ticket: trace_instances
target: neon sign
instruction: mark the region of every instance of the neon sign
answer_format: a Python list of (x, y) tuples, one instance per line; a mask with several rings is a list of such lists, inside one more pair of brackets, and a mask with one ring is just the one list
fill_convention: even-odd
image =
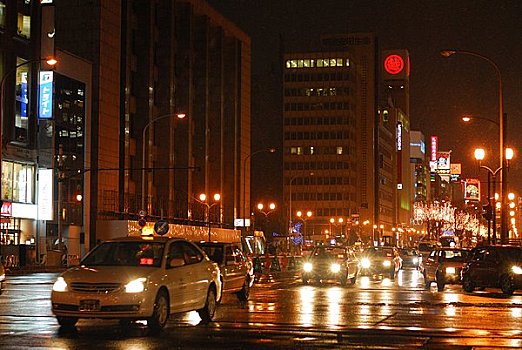
[(405, 66), (405, 63), (402, 57), (396, 54), (392, 54), (388, 56), (387, 56), (385, 60), (384, 61), (384, 68), (388, 74), (394, 75), (398, 74), (402, 72)]

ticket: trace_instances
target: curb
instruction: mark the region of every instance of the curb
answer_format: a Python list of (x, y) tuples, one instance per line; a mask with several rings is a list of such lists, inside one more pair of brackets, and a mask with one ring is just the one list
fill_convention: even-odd
[(40, 273), (60, 273), (66, 270), (66, 268), (64, 267), (39, 266), (28, 266), (30, 267), (25, 267), (13, 269), (5, 269), (6, 276), (23, 275), (27, 274)]

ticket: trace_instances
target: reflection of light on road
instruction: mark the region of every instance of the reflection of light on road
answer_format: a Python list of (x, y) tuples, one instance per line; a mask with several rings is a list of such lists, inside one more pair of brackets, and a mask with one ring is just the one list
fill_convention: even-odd
[(411, 277), (410, 286), (412, 287), (416, 287), (419, 279), (420, 275), (418, 270), (414, 270), (412, 271), (411, 272)]
[(456, 314), (456, 310), (455, 306), (451, 305), (449, 305), (449, 306), (445, 308), (445, 314), (448, 316), (455, 316)]
[(454, 293), (449, 292), (445, 292), (443, 295), (443, 301), (447, 303), (455, 303), (461, 301), (458, 299), (460, 299), (459, 295)]
[(194, 325), (196, 325), (200, 323), (201, 321), (201, 319), (199, 315), (196, 311), (192, 311), (187, 314), (187, 318), (186, 320), (189, 324)]
[(357, 323), (359, 323), (363, 325), (369, 323), (371, 315), (370, 314), (370, 306), (368, 305), (360, 305), (359, 307), (359, 311), (357, 315), (358, 321), (357, 319)]
[(400, 270), (397, 275), (398, 284), (399, 286), (403, 286), (403, 279), (404, 271), (402, 270)]
[(332, 288), (327, 291), (328, 303), (328, 324), (331, 326), (336, 326), (340, 324), (340, 304), (342, 293), (340, 288)]
[(511, 311), (511, 316), (515, 318), (521, 318), (522, 316), (522, 309), (520, 308), (512, 308)]
[(370, 278), (367, 276), (363, 276), (359, 278), (361, 288), (366, 288), (370, 287)]
[(379, 301), (382, 303), (386, 303), (386, 304), (390, 303), (390, 302), (392, 298), (392, 293), (391, 293), (388, 291), (384, 291), (378, 295), (380, 296)]
[(311, 287), (302, 287), (300, 290), (300, 301), (301, 307), (300, 318), (300, 323), (304, 326), (312, 326), (312, 321), (313, 313), (315, 298), (315, 289)]
[(393, 285), (393, 282), (388, 278), (383, 278), (382, 282), (382, 286), (388, 287)]
[(364, 303), (370, 303), (372, 298), (371, 299), (371, 294), (368, 292), (360, 292), (358, 296), (361, 302)]

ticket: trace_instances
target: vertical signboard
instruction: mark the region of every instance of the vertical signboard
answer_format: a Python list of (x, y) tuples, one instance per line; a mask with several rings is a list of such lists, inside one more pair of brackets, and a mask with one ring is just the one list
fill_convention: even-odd
[(53, 169), (38, 169), (38, 220), (53, 220)]
[(39, 111), (38, 115), (40, 119), (53, 119), (53, 71), (40, 71), (39, 88)]
[(464, 185), (465, 185), (464, 198), (465, 200), (480, 201), (480, 181), (477, 179), (466, 179)]

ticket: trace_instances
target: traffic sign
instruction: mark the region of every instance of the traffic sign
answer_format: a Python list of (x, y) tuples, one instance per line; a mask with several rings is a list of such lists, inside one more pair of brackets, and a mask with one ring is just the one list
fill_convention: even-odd
[(167, 234), (169, 230), (169, 225), (167, 221), (165, 220), (160, 220), (156, 222), (154, 226), (154, 230), (157, 234), (161, 236)]
[(138, 224), (140, 227), (144, 227), (146, 224), (146, 220), (142, 218), (138, 220)]
[(143, 217), (147, 214), (145, 210), (140, 210), (138, 214), (139, 216)]

